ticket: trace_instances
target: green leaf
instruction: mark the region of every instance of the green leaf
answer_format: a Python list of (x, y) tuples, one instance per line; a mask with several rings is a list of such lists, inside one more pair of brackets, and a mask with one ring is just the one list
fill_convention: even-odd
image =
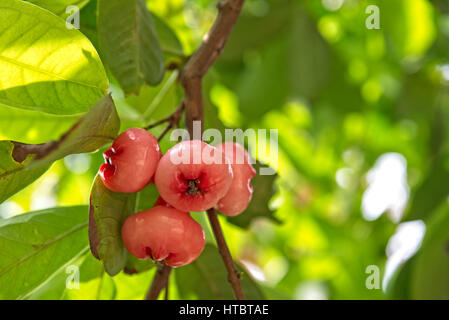
[(155, 268), (149, 271), (136, 274), (129, 275), (123, 272), (116, 275), (113, 279), (115, 283), (117, 289), (117, 293), (116, 300), (143, 300), (148, 289), (149, 284), (151, 283), (155, 273)]
[(19, 141), (29, 143), (42, 143), (59, 137), (71, 127), (81, 116), (59, 116), (35, 111), (13, 108), (12, 107), (0, 106), (0, 139)]
[(263, 217), (267, 218), (277, 222), (279, 221), (273, 217), (274, 210), (269, 209), (269, 202), (275, 193), (275, 181), (278, 176), (277, 174), (271, 175), (261, 175), (259, 174), (262, 164), (258, 162), (254, 166), (257, 173), (254, 177), (251, 182), (254, 190), (252, 199), (246, 210), (240, 215), (233, 217), (228, 217), (228, 221), (243, 228), (248, 228), (253, 220), (253, 219)]
[(65, 15), (66, 11), (66, 8), (71, 5), (74, 5), (81, 9), (83, 7), (90, 1), (88, 0), (26, 0), (38, 6), (46, 9), (50, 11), (59, 16)]
[(155, 266), (154, 262), (150, 259), (138, 259), (132, 255), (128, 253), (127, 258), (126, 264), (124, 268), (124, 273), (132, 275), (134, 274), (141, 273), (150, 269), (154, 267)]
[(126, 93), (134, 93), (138, 94), (142, 85), (146, 83), (150, 85), (155, 85), (162, 81), (165, 69), (164, 58), (153, 22), (151, 15), (146, 6), (145, 1), (141, 0), (131, 0), (126, 2), (121, 0), (98, 0), (98, 30), (99, 42), (104, 59), (106, 63)]
[[(101, 276), (90, 280), (89, 281), (80, 283), (80, 288), (76, 290), (66, 290), (65, 299), (70, 300), (114, 300), (117, 293), (117, 290), (113, 279), (109, 276), (102, 269)], [(82, 271), (80, 268), (80, 275)]]
[(180, 41), (174, 31), (159, 17), (155, 13), (151, 13), (152, 15), (154, 26), (157, 32), (161, 47), (164, 53), (173, 55), (178, 56), (183, 56), (184, 54), (182, 45)]
[(64, 269), (79, 257), (87, 252), (88, 246), (86, 235), (87, 223), (87, 206), (77, 206), (73, 207), (61, 207), (32, 212), (0, 221), (0, 299), (21, 299), (25, 298), (51, 278), (57, 272)]
[[(227, 272), (217, 248), (213, 245), (207, 244), (199, 258), (190, 264), (181, 268), (175, 269), (176, 280), (181, 299), (216, 299), (220, 300), (229, 299), (235, 299), (231, 286), (228, 280), (228, 276)], [(242, 283), (244, 294), (247, 299), (264, 299), (262, 292), (248, 274), (242, 273)]]
[(127, 261), (127, 252), (121, 238), (121, 228), (124, 221), (129, 215), (135, 213), (136, 201), (136, 194), (131, 194), (119, 193), (111, 191), (105, 187), (100, 177), (97, 175), (93, 184), (90, 197), (89, 218), (89, 234), (91, 253), (98, 259), (102, 260), (105, 270), (110, 276), (114, 276), (124, 268)]
[[(115, 285), (109, 276), (105, 274), (102, 263), (94, 258), (89, 251), (75, 261), (70, 264), (71, 268), (65, 270), (61, 270), (37, 290), (27, 298), (31, 300), (63, 300), (84, 299), (114, 299), (116, 292)], [(79, 280), (79, 287), (67, 287), (68, 276), (73, 275), (78, 271), (77, 275), (72, 280)], [(79, 267), (77, 270), (73, 267)]]
[(120, 123), (112, 98), (107, 94), (82, 118), (67, 132), (57, 141), (52, 141), (42, 145), (32, 145), (17, 143), (14, 152), (19, 158), (23, 158), (29, 154), (36, 154), (35, 160), (28, 165), (31, 167), (36, 167), (49, 164), (70, 154), (81, 153), (86, 153), (95, 151), (105, 144), (113, 141), (119, 131)]
[(112, 99), (108, 94), (102, 99), (67, 132), (57, 141), (52, 141), (42, 144), (27, 144), (11, 141), (0, 141), (0, 203), (35, 180), (46, 171), (53, 162), (62, 158), (69, 154), (91, 152), (96, 150), (108, 142), (112, 141), (117, 134), (120, 124)]
[(13, 151), (15, 147), (14, 143), (10, 141), (0, 141), (0, 203), (1, 203), (17, 192), (22, 189), (42, 175), (49, 167), (49, 165), (35, 168), (25, 168), (32, 161), (32, 157), (28, 157), (22, 161), (16, 161), (13, 156)]
[(159, 196), (159, 194), (154, 183), (149, 183), (147, 186), (137, 193), (137, 207), (136, 211), (138, 212), (152, 208)]
[(80, 113), (85, 111), (107, 92), (108, 82), (105, 71), (96, 51), (87, 38), (76, 29), (70, 30), (66, 28), (65, 21), (46, 10), (26, 2), (15, 0), (3, 0), (0, 5), (0, 76), (2, 80), (0, 86), (0, 104), (25, 109), (37, 110), (49, 113), (65, 115)]

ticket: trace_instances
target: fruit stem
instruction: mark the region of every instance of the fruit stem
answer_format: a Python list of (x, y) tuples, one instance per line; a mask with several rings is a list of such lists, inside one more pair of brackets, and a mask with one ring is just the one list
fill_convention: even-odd
[(157, 263), (157, 270), (152, 282), (152, 283), (146, 295), (145, 299), (148, 300), (157, 300), (160, 293), (164, 288), (168, 288), (168, 279), (170, 275), (172, 268), (163, 262), (159, 262), (161, 263)]
[(224, 238), (222, 230), (215, 210), (212, 208), (207, 211), (208, 218), (214, 234), (220, 254), (222, 258), (228, 273), (228, 280), (232, 287), (235, 296), (237, 300), (244, 300), (245, 298), (241, 284), (240, 280), (241, 274), (237, 269), (233, 260), (230, 252), (226, 242)]

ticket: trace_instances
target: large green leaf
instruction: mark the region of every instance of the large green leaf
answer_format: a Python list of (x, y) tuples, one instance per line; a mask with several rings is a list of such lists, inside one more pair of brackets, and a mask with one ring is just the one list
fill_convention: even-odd
[(74, 114), (84, 112), (107, 92), (108, 82), (105, 71), (96, 51), (88, 39), (76, 29), (68, 30), (64, 21), (48, 11), (26, 2), (15, 0), (3, 0), (0, 4), (0, 72), (0, 104), (26, 109), (38, 110), (55, 114)]
[(39, 177), (53, 162), (62, 158), (70, 154), (92, 152), (114, 139), (120, 127), (120, 122), (111, 97), (108, 95), (102, 99), (83, 117), (67, 132), (57, 141), (52, 141), (42, 144), (26, 144), (17, 142), (5, 141), (0, 141), (0, 156), (1, 160), (0, 169), (0, 203)]
[[(114, 299), (116, 294), (116, 288), (114, 282), (104, 271), (102, 263), (95, 258), (88, 252), (71, 263), (71, 267), (67, 270), (61, 270), (57, 273), (48, 281), (27, 298), (31, 300), (75, 300), (80, 299), (84, 300), (91, 299)], [(75, 275), (74, 272), (77, 272), (77, 278), (79, 287), (67, 287), (68, 275)]]
[(156, 14), (152, 13), (152, 15), (154, 26), (157, 32), (161, 47), (164, 53), (179, 56), (184, 56), (182, 44), (173, 30), (160, 18)]
[[(226, 299), (235, 299), (231, 286), (228, 280), (228, 275), (218, 250), (214, 245), (207, 244), (199, 258), (190, 264), (181, 268), (176, 269), (176, 281), (178, 285), (179, 293), (182, 299), (217, 299), (221, 300)], [(262, 292), (248, 274), (242, 273), (242, 283), (244, 294), (247, 299), (264, 299)]]
[(29, 154), (36, 154), (35, 160), (28, 165), (31, 167), (36, 167), (49, 164), (70, 154), (79, 153), (86, 153), (95, 151), (106, 143), (113, 141), (117, 134), (120, 126), (120, 122), (111, 97), (106, 95), (82, 118), (67, 132), (57, 141), (53, 141), (40, 145), (33, 145), (17, 143), (14, 151), (19, 158), (23, 158)]
[(136, 201), (136, 194), (131, 194), (119, 193), (111, 191), (105, 187), (100, 177), (97, 175), (93, 184), (90, 197), (89, 220), (89, 234), (91, 253), (98, 259), (102, 260), (106, 271), (109, 275), (113, 276), (120, 272), (125, 266), (127, 261), (127, 252), (121, 238), (121, 228), (124, 221), (129, 215), (135, 213)]
[(36, 5), (46, 9), (60, 16), (65, 14), (66, 12), (66, 8), (71, 5), (74, 5), (81, 9), (83, 7), (90, 1), (88, 0), (27, 0), (27, 1), (35, 4)]
[(35, 168), (25, 168), (31, 162), (33, 157), (31, 156), (22, 161), (16, 161), (13, 157), (14, 143), (10, 141), (0, 141), (0, 203), (1, 203), (17, 192), (22, 189), (42, 175), (49, 167), (49, 165)]
[(153, 24), (152, 17), (146, 6), (145, 0), (131, 0), (126, 2), (121, 0), (98, 0), (98, 30), (99, 42), (104, 59), (106, 63), (126, 93), (139, 93), (141, 86), (145, 83), (152, 85), (156, 85), (162, 80), (165, 70), (164, 57), (161, 49), (156, 31)]
[(87, 227), (87, 206), (76, 206), (74, 207), (62, 207), (49, 209), (28, 213), (0, 221), (0, 299), (21, 299), (25, 298), (51, 278), (57, 272), (64, 269), (88, 250)]
[(259, 171), (261, 164), (257, 162), (254, 166), (257, 173), (254, 177), (251, 182), (254, 190), (252, 199), (246, 210), (240, 215), (233, 217), (228, 217), (228, 221), (243, 228), (248, 228), (253, 220), (253, 219), (263, 217), (271, 219), (277, 222), (277, 221), (273, 216), (274, 210), (269, 209), (269, 202), (275, 192), (275, 181), (278, 175), (260, 175)]
[(0, 139), (19, 141), (29, 143), (42, 143), (59, 137), (71, 127), (80, 117), (72, 115), (68, 116), (59, 116), (35, 111), (13, 108), (12, 107), (0, 106)]

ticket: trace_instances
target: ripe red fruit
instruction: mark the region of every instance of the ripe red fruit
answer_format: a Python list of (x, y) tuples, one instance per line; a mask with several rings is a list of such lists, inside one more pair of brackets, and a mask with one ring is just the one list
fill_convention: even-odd
[(114, 141), (111, 147), (104, 152), (103, 155), (106, 163), (102, 164), (99, 171), (100, 176), (105, 186), (111, 190), (118, 192), (131, 193), (139, 191), (149, 183), (153, 176), (157, 167), (161, 154), (157, 139), (150, 133), (145, 130), (137, 128), (133, 128), (125, 131), (118, 136)]
[(158, 165), (155, 176), (155, 184), (161, 197), (172, 206), (182, 211), (197, 212), (203, 211), (214, 207), (217, 203), (227, 192), (231, 184), (233, 175), (230, 162), (221, 151), (199, 140), (183, 141), (170, 149), (161, 159)]
[(250, 158), (246, 150), (240, 144), (229, 142), (225, 142), (216, 147), (221, 150), (229, 160), (230, 159), (234, 176), (231, 186), (225, 196), (221, 198), (215, 208), (225, 215), (234, 216), (243, 212), (247, 207), (252, 197), (253, 189), (251, 183), (251, 179), (255, 176), (256, 172), (251, 163)]
[(205, 234), (202, 228), (187, 212), (183, 212), (173, 208), (159, 206), (134, 214), (128, 217), (125, 221), (122, 227), (122, 237), (125, 247), (131, 254), (140, 259), (150, 258), (157, 261), (164, 260), (169, 265), (173, 267), (183, 266), (190, 263), (200, 255), (205, 245)]

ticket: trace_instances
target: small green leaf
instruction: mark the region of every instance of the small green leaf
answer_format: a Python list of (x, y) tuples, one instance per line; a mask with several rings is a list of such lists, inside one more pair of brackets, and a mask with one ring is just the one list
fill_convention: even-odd
[(132, 275), (133, 274), (140, 273), (148, 270), (154, 267), (155, 266), (154, 262), (150, 259), (138, 259), (132, 255), (128, 253), (127, 258), (126, 264), (124, 268), (124, 273)]
[(121, 234), (121, 228), (124, 221), (129, 215), (135, 213), (136, 201), (136, 194), (131, 194), (119, 193), (111, 191), (105, 187), (100, 177), (97, 175), (93, 184), (90, 197), (89, 218), (89, 234), (91, 253), (98, 259), (102, 260), (105, 270), (110, 276), (114, 276), (124, 268), (127, 261), (127, 252), (122, 241)]
[(137, 196), (138, 202), (136, 211), (138, 212), (152, 208), (159, 196), (159, 194), (156, 188), (155, 184), (151, 183), (144, 188), (140, 191), (138, 192)]
[(81, 9), (83, 7), (90, 1), (88, 0), (26, 0), (38, 6), (46, 9), (50, 11), (59, 16), (62, 16), (66, 14), (66, 8), (71, 5), (74, 5)]
[(77, 206), (73, 207), (61, 207), (32, 212), (0, 221), (0, 299), (21, 299), (26, 298), (57, 273), (62, 270), (88, 251), (88, 245), (86, 235), (87, 223), (86, 206)]
[(0, 203), (1, 203), (17, 192), (22, 189), (42, 175), (49, 167), (49, 165), (35, 168), (26, 168), (25, 166), (32, 161), (32, 157), (28, 157), (22, 161), (16, 161), (13, 157), (14, 143), (10, 141), (0, 141)]
[(228, 221), (243, 228), (248, 228), (250, 225), (253, 219), (263, 217), (268, 218), (277, 222), (279, 221), (273, 217), (274, 210), (269, 209), (269, 202), (275, 193), (275, 181), (278, 175), (277, 174), (271, 175), (260, 175), (260, 168), (263, 166), (258, 161), (254, 166), (257, 172), (251, 182), (254, 190), (253, 192), (253, 196), (249, 205), (245, 211), (239, 215), (234, 217), (228, 217)]
[(154, 26), (157, 32), (161, 47), (164, 53), (171, 55), (180, 56), (184, 56), (183, 48), (181, 43), (174, 31), (159, 17), (155, 13), (151, 13), (152, 15)]
[(147, 8), (144, 0), (132, 0), (128, 1), (116, 0), (98, 0), (98, 22), (97, 27), (100, 47), (106, 63), (126, 93), (134, 93), (138, 94), (142, 85), (146, 83), (150, 85), (155, 85), (162, 81), (165, 69), (164, 57), (153, 22), (151, 15)]
[(49, 113), (65, 115), (80, 113), (85, 111), (107, 92), (108, 82), (104, 68), (96, 51), (90, 42), (82, 33), (75, 29), (70, 30), (66, 28), (65, 21), (46, 10), (24, 1), (12, 0), (3, 0), (0, 5), (0, 80), (0, 104), (25, 109), (37, 110)]
[[(217, 299), (221, 300), (226, 299), (235, 299), (231, 286), (228, 280), (228, 276), (227, 272), (217, 248), (213, 245), (207, 244), (204, 249), (200, 257), (189, 265), (176, 269), (176, 280), (181, 299)], [(247, 273), (242, 273), (242, 286), (246, 299), (264, 299), (262, 291)]]

